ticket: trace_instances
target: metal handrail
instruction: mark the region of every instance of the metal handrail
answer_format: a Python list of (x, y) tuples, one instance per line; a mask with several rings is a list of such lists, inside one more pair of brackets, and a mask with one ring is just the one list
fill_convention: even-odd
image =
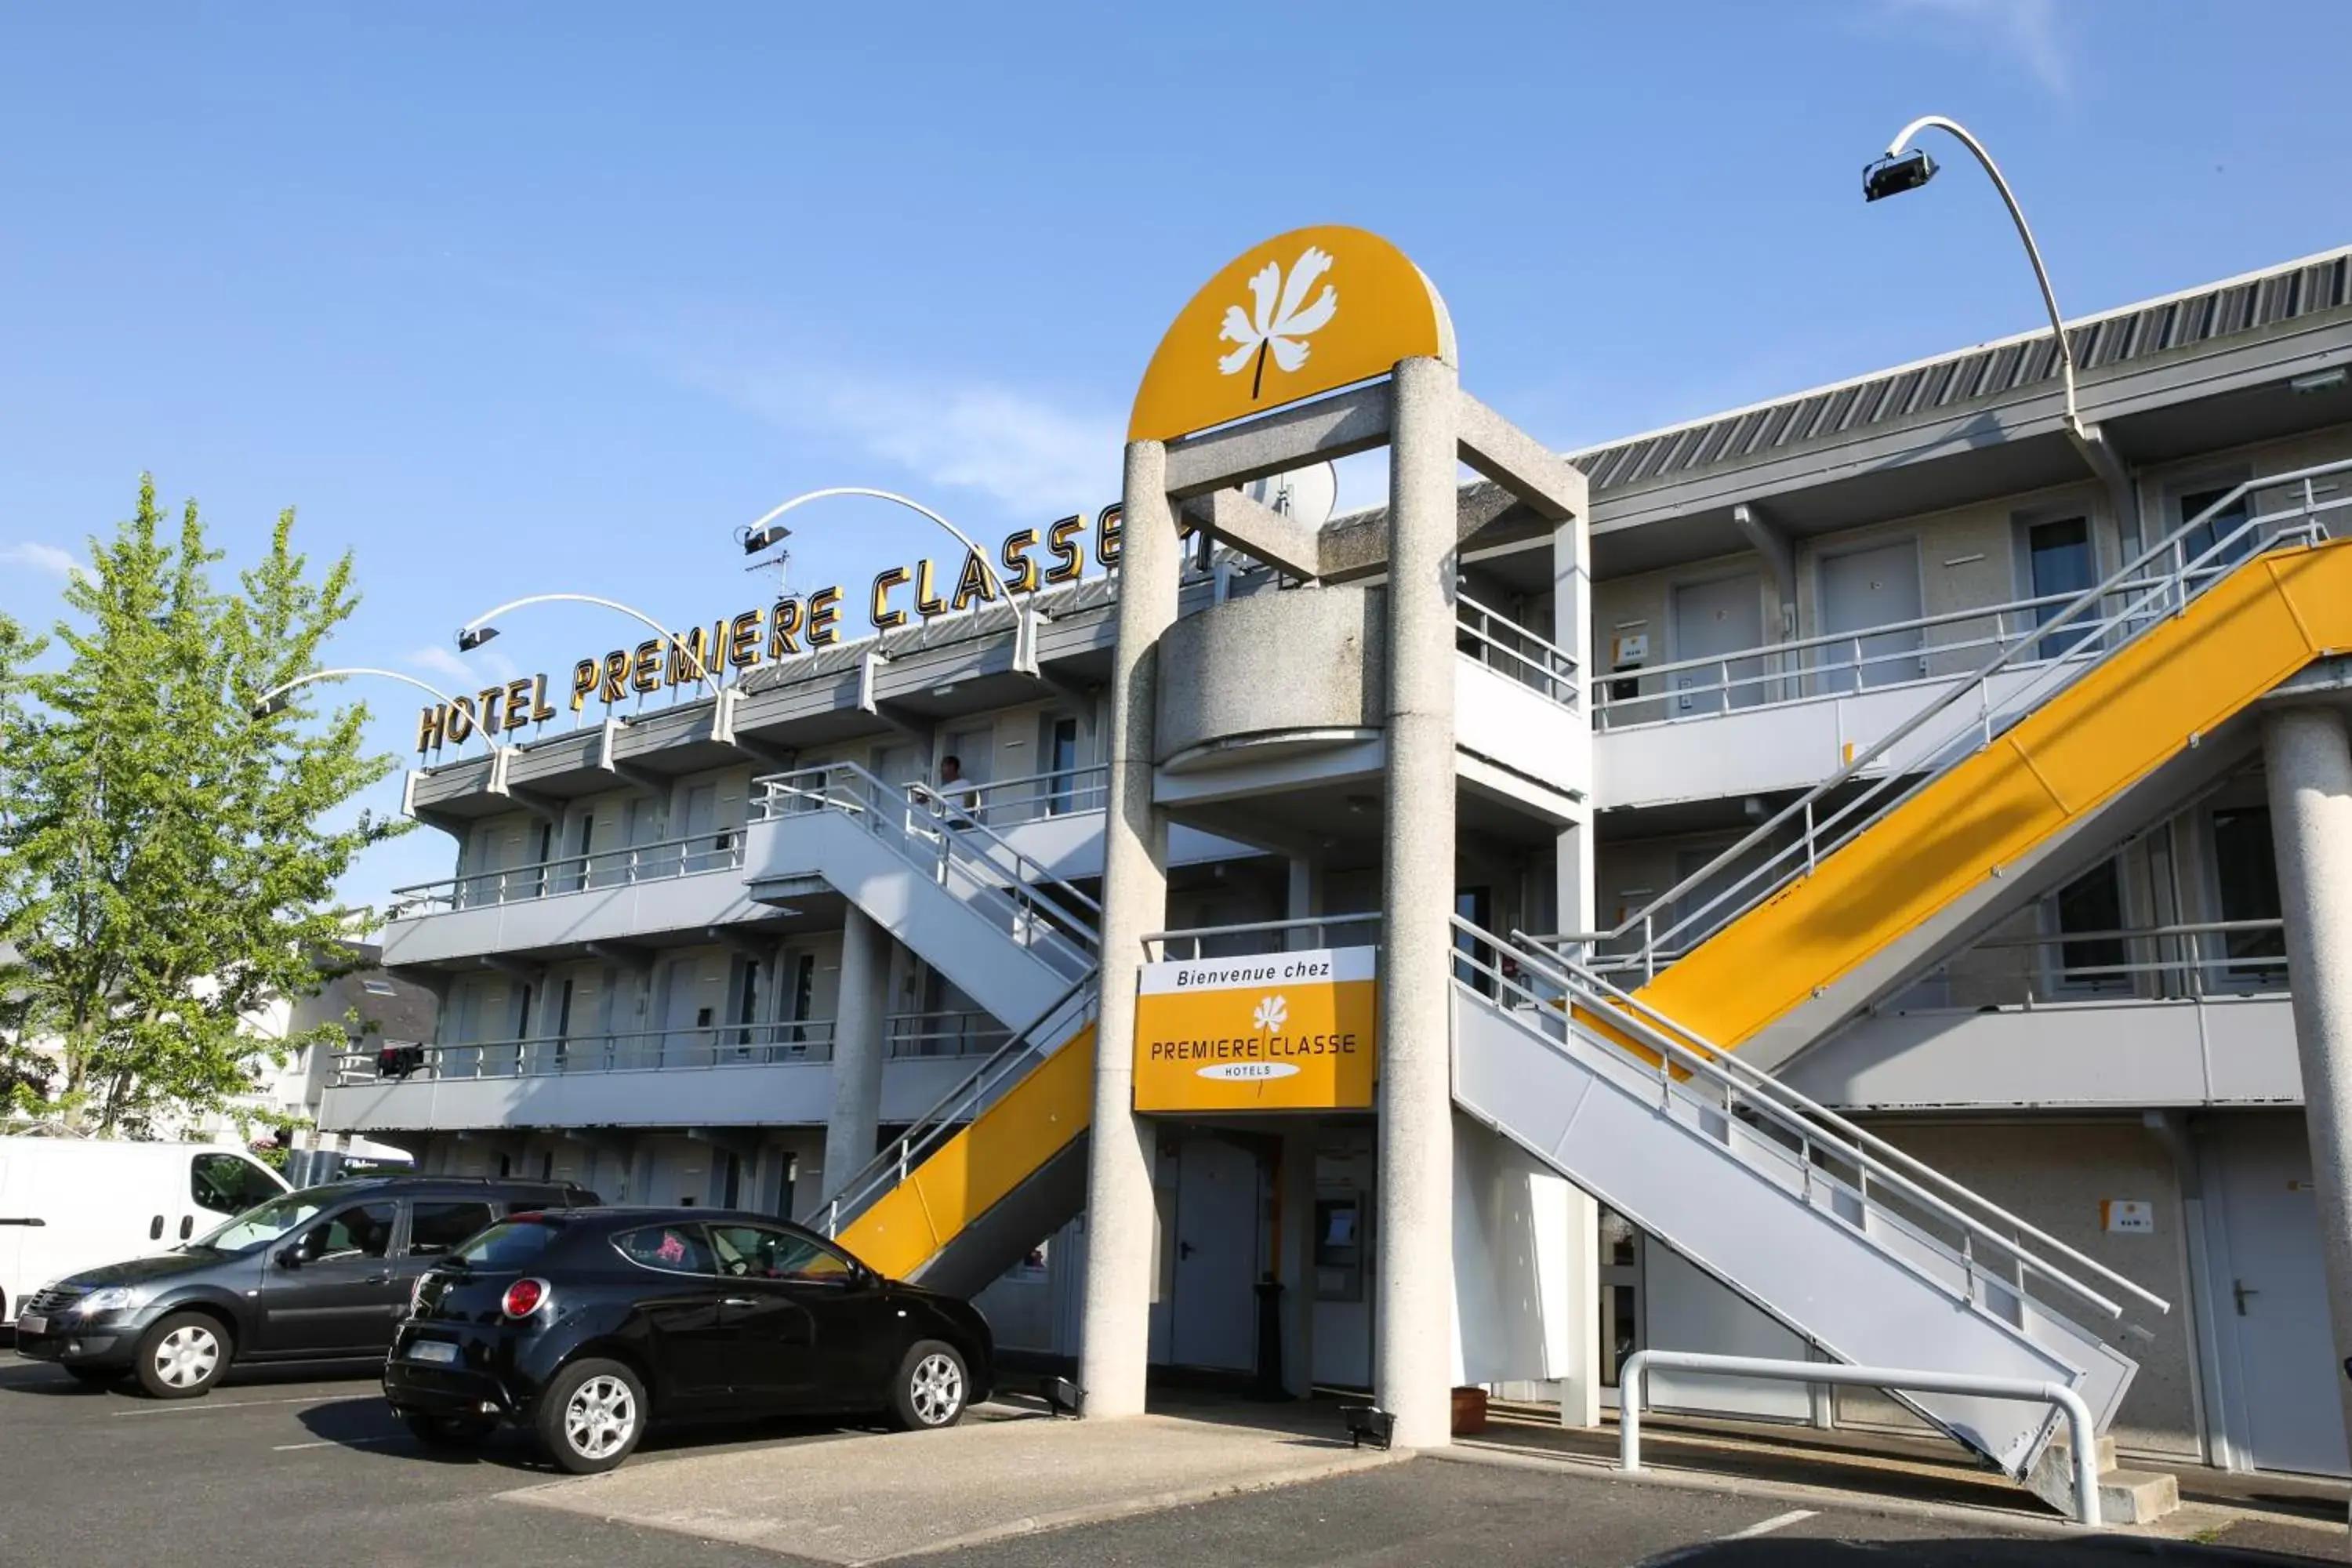
[[(677, 1070), (724, 1066), (829, 1060), (832, 1054), (835, 1021), (829, 1018), (706, 1026), (631, 1031), (588, 1031), (477, 1041), (408, 1042), (384, 1040), (368, 1047), (335, 1053), (334, 1065), (339, 1088), (383, 1081), (381, 1062), (388, 1051), (412, 1047), (420, 1054), (415, 1068), (393, 1076), (399, 1080), (456, 1081), (642, 1070)], [(446, 1061), (462, 1054), (475, 1070), (444, 1070)]]
[[(1050, 808), (1034, 816), (1010, 818), (1009, 822), (1026, 822), (1105, 810), (1108, 794), (1108, 764), (1098, 763), (971, 784), (967, 786), (977, 804), (971, 815), (984, 820), (992, 816), (1002, 824), (1008, 821), (1002, 814), (1012, 806), (1045, 801)], [(1026, 794), (1010, 795), (1016, 786), (1029, 786)], [(1068, 804), (1050, 809), (1058, 795)]]
[(961, 1127), (994, 1101), (995, 1092), (1018, 1080), (1031, 1058), (1040, 1061), (1068, 1042), (1095, 1013), (1099, 1000), (1095, 971), (1090, 967), (1032, 1020), (905, 1128), (903, 1132), (840, 1184), (826, 1205), (821, 1223), (826, 1236), (833, 1236), (903, 1180)]
[[(885, 1019), (886, 1053), (889, 1058), (916, 1059), (969, 1056), (982, 1049), (992, 1051), (1002, 1046), (1012, 1034), (994, 1016), (980, 1010), (942, 1010), (893, 1014)], [(953, 1042), (954, 1048), (943, 1050), (919, 1048), (940, 1041)]]
[[(1708, 1042), (1587, 969), (1528, 944), (1524, 932), (1502, 938), (1456, 916), (1452, 923), (1474, 943), (1456, 959), (1540, 1008), (1558, 1008), (1581, 1000), (1613, 1028), (1624, 1029), (1657, 1056), (1661, 1083), (1672, 1089), (1679, 1077), (1710, 1083), (1722, 1092), (1727, 1114), (1735, 1099), (1811, 1148), (1830, 1152), (1853, 1167), (1864, 1182), (1858, 1195), (1868, 1203), (1873, 1178), (1900, 1193), (1906, 1201), (1962, 1231), (1967, 1246), (1954, 1254), (1974, 1279), (1980, 1271), (1974, 1248), (1984, 1244), (2007, 1256), (2020, 1271), (2042, 1278), (2110, 1317), (2122, 1317), (2120, 1304), (2025, 1248), (2029, 1242), (2159, 1312), (2169, 1312), (2169, 1303), (2136, 1282), (2042, 1230), (1769, 1074)], [(1530, 973), (1556, 984), (1559, 996), (1548, 998), (1525, 983)], [(1482, 951), (1510, 959), (1519, 973), (1482, 957)], [(1934, 1237), (1924, 1237), (1949, 1253), (1953, 1249)]]
[[(1492, 656), (1500, 656), (1517, 668), (1497, 671), (1563, 707), (1576, 711), (1581, 700), (1579, 660), (1570, 653), (1465, 595), (1457, 593), (1457, 631), (1481, 645), (1482, 654), (1475, 656), (1485, 668), (1495, 668)], [(1517, 647), (1494, 633), (1497, 626), (1524, 647)]]
[(1329, 914), (1207, 927), (1177, 929), (1144, 934), (1139, 940), (1149, 959), (1166, 959), (1169, 943), (1191, 941), (1194, 945), (1194, 957), (1199, 957), (1198, 945), (1202, 940), (1255, 934), (1286, 933), (1307, 929), (1318, 933), (1332, 927), (1380, 926), (1383, 917), (1380, 911)]
[[(513, 867), (477, 871), (392, 889), (386, 919), (396, 919), (490, 902), (519, 902), (563, 894), (738, 868), (743, 863), (744, 832), (741, 824), (672, 838), (559, 857)], [(496, 899), (465, 898), (465, 890), (488, 884), (501, 884)], [(526, 883), (537, 880), (536, 890), (509, 895), (502, 886), (509, 879)], [(622, 865), (625, 873), (617, 879), (598, 880), (612, 869), (612, 863)], [(688, 861), (714, 855), (727, 858), (688, 868)]]
[(1091, 967), (1091, 953), (1098, 945), (1099, 902), (973, 818), (953, 801), (938, 799), (928, 786), (890, 784), (856, 764), (845, 761), (763, 776), (753, 781), (753, 821), (772, 821), (803, 812), (830, 810), (861, 822), (878, 837), (892, 837), (901, 855), (945, 886), (951, 872), (972, 890), (973, 899), (987, 895), (1009, 904), (1013, 934), (1034, 950), (1045, 938), (1059, 936)]
[[(1567, 943), (1587, 949), (1638, 932), (1653, 974), (1657, 949), (1738, 898), (1720, 918), (1728, 921), (1818, 863), (1819, 858), (1888, 816), (1901, 802), (1991, 741), (1995, 719), (1989, 682), (1996, 676), (2024, 664), (2040, 664), (2032, 678), (2004, 700), (2004, 718), (2021, 718), (2166, 617), (2184, 613), (2192, 597), (2240, 566), (2287, 543), (2316, 544), (2328, 536), (2319, 515), (2352, 506), (2352, 494), (2322, 502), (2312, 484), (2317, 478), (2352, 471), (2352, 458), (2242, 483), (2138, 554), (1967, 678), (1958, 678), (1911, 716), (1734, 844), (1608, 931), (1570, 934)], [(2188, 538), (2242, 499), (2300, 485), (2301, 503), (2284, 511), (2250, 514), (2192, 557), (2185, 551)], [(1707, 900), (1661, 927), (1659, 914), (1797, 822), (1802, 831)], [(1971, 700), (1975, 705), (1964, 725), (1898, 763), (1891, 753), (1937, 717)], [(1847, 801), (1820, 817), (1816, 811), (1832, 793), (1883, 763), (1885, 769)], [(2122, 608), (2086, 625), (2078, 619), (2129, 585), (2145, 587)], [(2054, 637), (2072, 638), (2054, 660), (2023, 659), (2020, 656)], [(2074, 658), (2112, 633), (2122, 635), (2096, 658)], [(2170, 571), (2145, 579), (2138, 575), (2161, 558), (2170, 560)], [(2232, 562), (2230, 553), (2242, 539), (2250, 542), (2246, 554)]]
[[(1974, 952), (2037, 952), (2049, 962), (2044, 974), (1974, 971), (1966, 978), (1979, 990), (2021, 982), (2024, 992), (2015, 1004), (2029, 1008), (2091, 1001), (2169, 1002), (2202, 999), (2212, 988), (2230, 997), (2280, 993), (2288, 989), (2288, 960), (2283, 942), (2273, 952), (2234, 953), (2209, 954), (2208, 937), (2281, 936), (2284, 920), (2269, 919), (2173, 924), (2108, 931), (2066, 931), (1979, 941), (1938, 966), (1941, 972)], [(2067, 949), (2091, 943), (2158, 948), (2161, 956), (2107, 963), (2077, 963), (2066, 957)], [(1942, 1010), (1935, 1005), (1904, 1005), (1908, 991), (1890, 999), (1881, 1010), (1911, 1013)], [(2141, 976), (2155, 976), (2162, 988), (2153, 996), (2126, 984)], [(1994, 996), (1981, 998), (1977, 1006), (2010, 1005)], [(2041, 984), (2054, 975), (2057, 991), (2053, 994)], [(1933, 983), (1934, 973), (1920, 983)]]

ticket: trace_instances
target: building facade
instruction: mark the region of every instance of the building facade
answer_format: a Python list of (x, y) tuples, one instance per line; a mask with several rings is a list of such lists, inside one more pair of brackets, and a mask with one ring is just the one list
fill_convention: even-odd
[[(1108, 1408), (1145, 1365), (1264, 1373), (1259, 1285), (1277, 1286), (1284, 1381), (1370, 1389), (1397, 1409), (1403, 1380), (1507, 1385), (1590, 1419), (1636, 1348), (1865, 1361), (1873, 1323), (1948, 1321), (1987, 1366), (2073, 1365), (2124, 1451), (2152, 1460), (2344, 1475), (2347, 1464), (2302, 1096), (2273, 716), (2343, 713), (2343, 673), (2325, 647), (2280, 652), (2250, 626), (2313, 621), (2352, 501), (2352, 250), (2071, 323), (2088, 433), (2067, 423), (2048, 334), (1992, 343), (1557, 458), (1454, 391), (1449, 347), (1304, 421), (1131, 446), (1123, 508), (1038, 530), (974, 570), (884, 571), (857, 639), (835, 594), (694, 631), (689, 661), (655, 643), (509, 692), (487, 755), (429, 713), (409, 808), (455, 841), (452, 876), (398, 895), (383, 963), (438, 997), (436, 1035), (411, 1054), (355, 1053), (325, 1085), (320, 1126), (410, 1148), (426, 1171), (574, 1179), (618, 1200), (752, 1207), (825, 1225), (900, 1270), (977, 1294), (1005, 1346), (1076, 1357)], [(1947, 1403), (1696, 1376), (1658, 1381), (1658, 1405), (1809, 1423), (1944, 1428), (2022, 1475), (2047, 1442)], [(1245, 440), (1301, 460), (1391, 444), (1393, 504), (1326, 523), (1228, 499), (1269, 460)], [(1175, 1022), (1154, 986), (1257, 984), (1302, 953), (1337, 967), (1284, 996), (1339, 1021), (1311, 1036), (1259, 1005), (1254, 1046)], [(1339, 1059), (1324, 1097), (1274, 1109), (1321, 1063), (1264, 1065), (1278, 1042), (1355, 1039), (1349, 964), (1378, 967), (1379, 1097)], [(1156, 1064), (1232, 1048), (1218, 1094), (1153, 1111)], [(1391, 1266), (1411, 1247), (1437, 1317)]]

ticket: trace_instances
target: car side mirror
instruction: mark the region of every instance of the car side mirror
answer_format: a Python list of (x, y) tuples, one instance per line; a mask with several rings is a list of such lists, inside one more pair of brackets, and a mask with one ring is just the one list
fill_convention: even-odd
[(297, 1270), (302, 1267), (303, 1259), (299, 1245), (296, 1244), (283, 1247), (276, 1253), (275, 1258), (280, 1268), (289, 1270)]

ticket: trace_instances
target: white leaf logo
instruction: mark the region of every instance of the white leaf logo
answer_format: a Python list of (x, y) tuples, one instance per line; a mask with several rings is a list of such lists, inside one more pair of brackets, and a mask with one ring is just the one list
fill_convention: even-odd
[(1253, 1016), (1254, 1027), (1261, 1032), (1269, 1033), (1282, 1026), (1287, 1016), (1286, 999), (1279, 994), (1264, 997), (1257, 1005)]
[(1316, 282), (1334, 264), (1331, 255), (1310, 245), (1291, 268), (1286, 287), (1281, 265), (1270, 261), (1249, 280), (1255, 308), (1247, 312), (1239, 305), (1228, 305), (1219, 339), (1238, 345), (1218, 361), (1222, 374), (1234, 375), (1254, 363), (1252, 399), (1261, 395), (1263, 371), (1269, 353), (1282, 372), (1295, 372), (1308, 360), (1309, 345), (1302, 340), (1330, 321), (1339, 304), (1335, 289), (1327, 283), (1310, 305), (1307, 297)]

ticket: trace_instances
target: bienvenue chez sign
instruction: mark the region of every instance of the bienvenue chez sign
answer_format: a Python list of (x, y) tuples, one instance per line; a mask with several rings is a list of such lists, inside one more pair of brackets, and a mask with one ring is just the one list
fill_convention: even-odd
[[(579, 714), (592, 700), (606, 707), (683, 684), (699, 684), (703, 669), (717, 682), (728, 669), (744, 671), (840, 644), (845, 591), (837, 584), (778, 598), (772, 604), (577, 661), (571, 671), (569, 711)], [(1078, 581), (1087, 568), (1087, 519), (1081, 513), (1006, 535), (996, 552), (997, 574), (977, 552), (968, 552), (948, 592), (933, 559), (887, 567), (871, 580), (866, 608), (866, 622), (877, 634), (997, 601), (1003, 587), (1016, 595)], [(415, 742), (419, 756), (469, 740), (478, 731), (494, 735), (542, 724), (559, 715), (550, 699), (551, 679), (542, 672), (421, 710)], [(1102, 509), (1092, 523), (1094, 561), (1107, 569), (1119, 561), (1121, 508), (1115, 504)]]

